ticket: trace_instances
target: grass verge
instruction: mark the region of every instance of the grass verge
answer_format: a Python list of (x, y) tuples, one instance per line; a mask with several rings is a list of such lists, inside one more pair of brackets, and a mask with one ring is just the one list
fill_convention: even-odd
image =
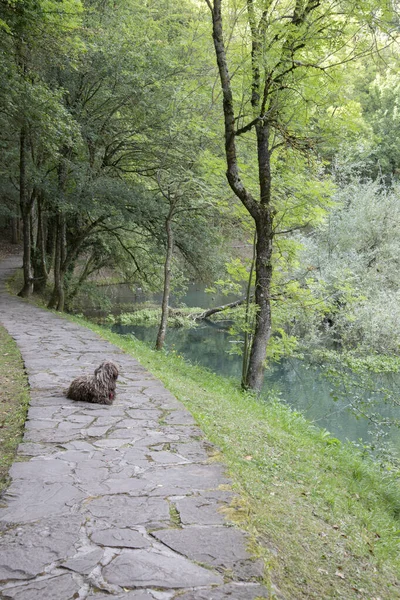
[(82, 319), (74, 319), (133, 355), (156, 376), (188, 407), (209, 439), (219, 446), (235, 487), (242, 500), (239, 511), (233, 508), (229, 516), (248, 530), (257, 542), (254, 548), (266, 561), (272, 579), (286, 599), (321, 599), (334, 598), (380, 600), (400, 598), (399, 561), (400, 535), (400, 489), (395, 474), (383, 471), (369, 459), (363, 457), (350, 445), (343, 444), (305, 420), (303, 416), (274, 400), (266, 403), (240, 391), (236, 383), (197, 366), (190, 365), (177, 355), (156, 352), (133, 338), (120, 336)]
[(1, 325), (0, 328), (0, 494), (9, 484), (8, 471), (14, 459), (16, 450), (21, 439), (29, 400), (28, 384), (20, 353), (16, 344)]

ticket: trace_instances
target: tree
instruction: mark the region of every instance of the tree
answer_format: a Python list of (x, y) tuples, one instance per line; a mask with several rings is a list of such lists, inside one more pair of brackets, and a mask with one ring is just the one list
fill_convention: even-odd
[[(285, 160), (289, 148), (293, 154), (311, 152), (322, 132), (318, 130), (318, 114), (321, 107), (328, 107), (332, 86), (326, 74), (328, 70), (370, 51), (369, 38), (364, 34), (362, 22), (372, 24), (371, 6), (364, 5), (357, 8), (357, 15), (353, 6), (332, 3), (326, 7), (317, 0), (298, 1), (290, 3), (271, 3), (267, 1), (246, 0), (247, 17), (243, 16), (242, 6), (225, 16), (234, 23), (228, 49), (225, 40), (228, 36), (223, 27), (222, 0), (205, 0), (212, 15), (213, 39), (223, 99), (226, 162), (228, 184), (254, 220), (257, 238), (256, 244), (255, 285), (256, 320), (245, 384), (247, 388), (259, 390), (262, 384), (266, 351), (271, 333), (271, 287), (273, 271), (273, 252), (274, 240), (282, 224), (279, 202), (279, 179), (276, 175), (280, 160)], [(247, 134), (254, 146), (253, 156), (257, 162), (257, 182), (249, 178), (245, 184), (240, 172), (244, 157), (239, 148), (239, 139)], [(363, 41), (360, 49), (354, 44), (356, 32)], [(243, 44), (239, 46), (237, 40), (243, 39)], [(291, 230), (297, 226), (292, 223)]]
[(172, 263), (174, 255), (174, 246), (180, 251), (186, 267), (191, 264), (197, 271), (198, 276), (203, 274), (205, 270), (201, 265), (206, 263), (209, 277), (213, 269), (213, 264), (218, 262), (213, 254), (213, 250), (216, 246), (216, 233), (218, 229), (212, 222), (212, 217), (216, 215), (215, 207), (206, 196), (208, 191), (205, 183), (195, 176), (195, 170), (189, 171), (182, 167), (166, 173), (158, 172), (157, 181), (160, 194), (167, 208), (161, 211), (164, 213), (165, 233), (165, 253), (163, 293), (161, 319), (156, 342), (156, 349), (161, 350), (164, 344), (167, 328), (171, 282)]
[(315, 325), (320, 328), (313, 332), (311, 325), (305, 337), (310, 347), (312, 336), (318, 347), (334, 343), (343, 350), (353, 351), (366, 356), (387, 354), (398, 355), (400, 346), (400, 313), (399, 309), (400, 285), (398, 248), (400, 243), (400, 217), (399, 184), (395, 184), (392, 189), (388, 189), (379, 181), (361, 181), (356, 177), (339, 187), (334, 197), (336, 204), (324, 222), (312, 232), (300, 237), (304, 247), (301, 257), (302, 269), (308, 273), (307, 287), (314, 289), (315, 295), (325, 299), (326, 309), (325, 327), (321, 327), (321, 322)]
[(33, 291), (32, 258), (32, 241), (34, 237), (32, 212), (40, 190), (42, 154), (54, 149), (53, 140), (64, 136), (67, 115), (60, 104), (58, 90), (54, 91), (50, 89), (45, 80), (45, 73), (57, 64), (61, 54), (68, 49), (72, 56), (76, 47), (74, 32), (79, 24), (82, 8), (79, 0), (65, 0), (55, 3), (30, 0), (26, 2), (3, 3), (1, 7), (1, 21), (6, 34), (1, 41), (3, 47), (8, 52), (8, 61), (3, 61), (1, 70), (5, 71), (8, 88), (8, 96), (2, 99), (2, 113), (6, 115), (8, 135), (13, 136), (19, 143), (10, 143), (9, 148), (15, 146), (7, 158), (14, 170), (7, 175), (18, 183), (20, 213), (23, 221), (23, 238), (24, 256), (23, 260), (24, 284), (20, 292), (20, 296), (29, 296)]

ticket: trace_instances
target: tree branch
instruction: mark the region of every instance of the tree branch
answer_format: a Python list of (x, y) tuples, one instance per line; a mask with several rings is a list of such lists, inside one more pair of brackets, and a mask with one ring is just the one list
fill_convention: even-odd
[(223, 35), (221, 7), (221, 0), (214, 0), (214, 5), (212, 10), (213, 32), (213, 38), (222, 90), (223, 94), (223, 106), (225, 129), (225, 145), (227, 164), (227, 177), (229, 184), (235, 195), (239, 198), (253, 218), (257, 217), (259, 210), (258, 204), (243, 184), (240, 177), (236, 152), (235, 137), (235, 119), (233, 103), (233, 97)]
[(231, 308), (234, 308), (243, 304), (246, 302), (246, 298), (244, 298), (235, 301), (231, 303), (212, 308), (205, 311), (194, 317), (196, 321), (199, 320), (203, 320), (208, 318), (214, 314), (227, 310)]

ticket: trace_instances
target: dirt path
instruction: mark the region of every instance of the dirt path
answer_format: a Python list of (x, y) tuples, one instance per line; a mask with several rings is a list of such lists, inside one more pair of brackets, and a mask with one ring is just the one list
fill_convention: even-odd
[[(8, 294), (3, 283), (22, 262), (17, 256), (0, 262), (0, 321), (18, 343), (27, 371), (31, 388), (31, 402), (23, 441), (11, 470), (12, 482), (0, 503), (0, 598), (20, 600), (67, 600), (92, 598), (98, 600), (251, 600), (268, 597), (266, 590), (256, 583), (262, 572), (261, 562), (252, 560), (246, 550), (246, 535), (236, 528), (227, 526), (220, 508), (231, 501), (229, 483), (220, 464), (208, 461), (213, 449), (184, 407), (133, 358), (90, 331)], [(82, 373), (90, 373), (105, 359), (114, 360), (120, 367), (116, 401), (110, 406), (74, 402), (65, 398), (63, 392), (73, 378)]]

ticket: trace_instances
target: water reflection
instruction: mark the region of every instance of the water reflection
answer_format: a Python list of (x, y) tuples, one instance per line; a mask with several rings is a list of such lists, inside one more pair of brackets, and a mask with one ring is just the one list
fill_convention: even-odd
[[(348, 411), (348, 402), (341, 400), (334, 402), (331, 395), (332, 385), (323, 375), (323, 373), (301, 361), (292, 359), (283, 361), (267, 370), (264, 390), (272, 390), (293, 408), (302, 411), (306, 417), (317, 425), (326, 429), (343, 441), (347, 439), (355, 441), (361, 438), (366, 441), (370, 441), (369, 426), (366, 420), (357, 418)], [(233, 341), (227, 331), (215, 326), (202, 325), (192, 329), (168, 329), (166, 349), (173, 350), (193, 363), (201, 365), (219, 374), (239, 379), (241, 375), (241, 357), (227, 352)], [(114, 326), (113, 330), (121, 334), (132, 334), (139, 339), (154, 345), (156, 337), (157, 327), (123, 326)], [(400, 434), (397, 429), (390, 432), (391, 441), (400, 449)], [(384, 407), (387, 415), (394, 416), (394, 409), (390, 410)]]
[[(98, 287), (98, 291), (103, 298), (111, 304), (111, 308), (103, 309), (96, 305), (90, 305), (87, 297), (80, 297), (76, 302), (76, 310), (81, 311), (88, 316), (112, 313), (118, 314), (125, 312), (133, 311), (137, 305), (148, 303), (160, 306), (162, 299), (162, 294), (145, 292), (140, 288), (136, 288), (132, 287), (127, 284), (106, 284)], [(237, 300), (237, 295), (210, 294), (205, 291), (206, 288), (204, 284), (191, 283), (187, 286), (184, 296), (175, 294), (171, 295), (169, 303), (171, 307), (179, 307), (183, 300), (186, 307), (200, 307), (204, 309), (229, 303)]]

